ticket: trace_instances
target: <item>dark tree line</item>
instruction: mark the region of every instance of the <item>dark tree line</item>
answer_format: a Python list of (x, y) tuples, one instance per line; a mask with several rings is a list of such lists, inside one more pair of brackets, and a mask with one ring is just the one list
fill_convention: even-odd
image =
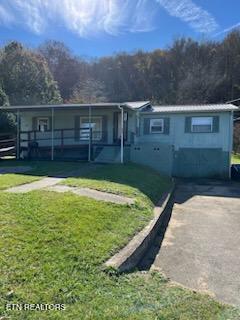
[(27, 48), (17, 42), (10, 43), (0, 49), (0, 103), (5, 104), (9, 103), (13, 105), (55, 103), (62, 102), (80, 102), (148, 100), (158, 104), (169, 104), (212, 103), (223, 102), (240, 97), (240, 31), (234, 31), (228, 35), (220, 42), (199, 42), (186, 38), (176, 39), (169, 48), (164, 50), (159, 49), (151, 52), (138, 51), (130, 54), (125, 52), (110, 56), (104, 57), (90, 61), (75, 56), (63, 43), (55, 41), (47, 41), (35, 50)]

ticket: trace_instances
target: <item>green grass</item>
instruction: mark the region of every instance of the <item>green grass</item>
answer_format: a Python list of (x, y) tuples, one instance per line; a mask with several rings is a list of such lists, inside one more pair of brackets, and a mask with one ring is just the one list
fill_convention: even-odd
[(169, 178), (161, 176), (155, 171), (149, 168), (132, 164), (122, 165), (104, 165), (93, 170), (82, 174), (77, 178), (69, 178), (63, 181), (62, 184), (79, 187), (86, 187), (111, 193), (123, 195), (136, 198), (138, 203), (143, 206), (147, 203), (152, 205), (157, 203), (162, 193), (170, 188), (171, 182)]
[(40, 177), (28, 175), (22, 174), (3, 174), (5, 175), (0, 175), (0, 190), (6, 189), (11, 187), (23, 184), (29, 183), (40, 179), (38, 178)]
[(240, 164), (240, 154), (232, 154), (232, 164)]
[(57, 176), (67, 172), (71, 173), (73, 171), (79, 170), (79, 168), (83, 169), (88, 163), (81, 163), (79, 164), (75, 162), (67, 162), (63, 163), (61, 162), (39, 161), (28, 161), (4, 160), (0, 160), (0, 167), (29, 166), (33, 169), (23, 174), (13, 174), (9, 173), (9, 174), (0, 175), (0, 190), (6, 189), (12, 187), (23, 184), (29, 183), (43, 178), (46, 176)]
[[(68, 193), (62, 194), (44, 191), (36, 191), (24, 194), (15, 194), (0, 192), (0, 314), (18, 320), (94, 319), (118, 319), (191, 320), (240, 319), (240, 311), (231, 307), (220, 304), (208, 296), (199, 294), (174, 285), (157, 273), (135, 272), (121, 275), (109, 274), (103, 271), (103, 262), (129, 241), (131, 237), (147, 223), (152, 216), (152, 206), (171, 183), (166, 177), (144, 167), (131, 165), (116, 166), (97, 168), (92, 172), (83, 170), (83, 174), (78, 178), (69, 178), (68, 183), (74, 185), (83, 185), (137, 197), (140, 205), (128, 206), (102, 202)], [(4, 306), (8, 303), (63, 303), (67, 306), (65, 311), (5, 311)], [(55, 164), (55, 170), (63, 168), (63, 163)], [(79, 164), (74, 164), (77, 169)]]

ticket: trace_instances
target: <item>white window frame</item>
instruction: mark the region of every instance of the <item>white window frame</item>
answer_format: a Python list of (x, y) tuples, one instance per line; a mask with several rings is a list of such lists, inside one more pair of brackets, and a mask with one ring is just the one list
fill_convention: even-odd
[[(164, 131), (164, 119), (162, 118), (153, 118), (155, 119), (150, 119), (150, 133), (152, 134), (156, 134), (163, 133)], [(154, 127), (154, 121), (161, 121), (162, 125), (162, 130), (158, 131), (152, 131), (152, 127)]]
[[(45, 132), (50, 130), (50, 126), (49, 117), (38, 117), (37, 120), (37, 130), (40, 132)], [(41, 120), (47, 121), (47, 130), (41, 131), (39, 127), (40, 127), (40, 121), (43, 121)]]
[[(192, 117), (191, 120), (191, 132), (194, 133), (212, 133), (213, 131), (213, 118), (212, 116), (208, 117), (203, 117), (199, 116), (201, 117)], [(194, 126), (202, 126), (200, 125), (204, 126), (209, 125), (211, 126), (210, 131), (205, 131), (207, 130), (201, 131), (194, 131)], [(200, 122), (204, 119), (205, 120), (210, 120), (210, 125), (209, 123), (205, 124)], [(199, 124), (193, 123), (195, 119), (195, 121), (200, 119)]]
[[(103, 120), (101, 116), (95, 116), (91, 117), (91, 126), (93, 129), (92, 125), (93, 119), (97, 119), (100, 120), (100, 130), (96, 132), (99, 132), (99, 137), (94, 137), (94, 130), (92, 130), (92, 132), (93, 140), (97, 140), (97, 141), (102, 139), (103, 132), (102, 131), (103, 124)], [(87, 116), (82, 116), (84, 117), (80, 117), (80, 140), (89, 140), (89, 136), (88, 137), (84, 137), (84, 134), (83, 136), (82, 131), (85, 129), (81, 127), (83, 126), (83, 120), (85, 120), (89, 121), (89, 117)], [(86, 133), (84, 133), (89, 135), (89, 134), (88, 130), (90, 129), (86, 128)]]

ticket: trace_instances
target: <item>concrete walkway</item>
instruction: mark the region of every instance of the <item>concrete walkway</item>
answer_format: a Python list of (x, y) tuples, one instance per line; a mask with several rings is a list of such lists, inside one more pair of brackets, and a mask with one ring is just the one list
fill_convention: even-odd
[(177, 282), (187, 287), (208, 293), (223, 302), (233, 304), (240, 306), (240, 198), (240, 184), (222, 182), (210, 183), (209, 184), (185, 183), (178, 186), (177, 190), (171, 219), (162, 243), (161, 249), (156, 257), (151, 269), (156, 269), (162, 272), (173, 281)]
[(48, 188), (48, 190), (58, 192), (63, 192), (61, 193), (67, 192), (71, 192), (78, 195), (83, 196), (89, 197), (94, 199), (97, 200), (115, 203), (118, 204), (126, 204), (130, 205), (134, 203), (134, 199), (127, 197), (99, 191), (87, 188), (81, 188), (66, 186), (62, 185), (59, 185)]
[(36, 190), (41, 189), (52, 186), (58, 183), (64, 179), (65, 178), (55, 177), (47, 177), (37, 181), (21, 185), (7, 189), (6, 192), (13, 193), (25, 193)]

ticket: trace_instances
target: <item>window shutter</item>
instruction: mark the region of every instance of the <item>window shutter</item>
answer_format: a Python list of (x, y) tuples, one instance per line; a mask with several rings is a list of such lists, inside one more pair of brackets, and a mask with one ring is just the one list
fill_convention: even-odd
[(164, 118), (164, 129), (163, 133), (165, 134), (169, 134), (170, 128), (170, 118)]
[(38, 130), (37, 125), (37, 117), (33, 117), (32, 120), (32, 130), (34, 131)]
[(79, 116), (75, 116), (74, 119), (74, 137), (75, 141), (79, 141), (80, 137), (80, 129), (79, 131), (80, 127), (80, 118)]
[(192, 117), (186, 117), (185, 120), (185, 133), (190, 133), (191, 131), (191, 123)]
[(150, 133), (150, 119), (149, 118), (145, 118), (144, 121), (144, 126), (143, 131), (144, 135), (146, 135)]
[(213, 119), (213, 132), (219, 132), (219, 116), (214, 116)]
[(47, 118), (50, 120), (48, 120), (49, 122), (49, 130), (52, 130), (52, 117), (51, 116)]
[(107, 143), (108, 138), (107, 123), (107, 116), (105, 115), (103, 116), (102, 117), (102, 142), (103, 142)]

